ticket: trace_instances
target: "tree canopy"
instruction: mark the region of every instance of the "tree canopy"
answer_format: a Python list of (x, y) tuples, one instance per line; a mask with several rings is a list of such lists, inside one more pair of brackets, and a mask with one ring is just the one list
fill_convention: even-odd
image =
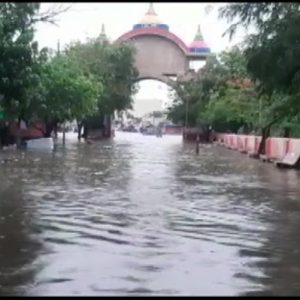
[(1, 3), (0, 8), (0, 89), (1, 93), (0, 102), (0, 111), (9, 116), (11, 120), (23, 120), (27, 122), (43, 121), (49, 129), (45, 135), (49, 135), (49, 131), (56, 125), (65, 121), (77, 120), (81, 122), (90, 117), (114, 113), (131, 107), (132, 101), (132, 96), (136, 90), (134, 83), (138, 74), (134, 66), (134, 49), (127, 45), (120, 45), (116, 46), (103, 39), (102, 35), (95, 39), (91, 39), (85, 42), (73, 42), (60, 52), (54, 53), (49, 49), (39, 49), (38, 44), (34, 40), (34, 25), (38, 22), (54, 22), (53, 17), (64, 10), (60, 8), (46, 12), (40, 12), (40, 3)]
[(231, 3), (220, 8), (220, 17), (227, 19), (230, 24), (228, 29), (225, 33), (231, 38), (239, 28), (251, 29), (252, 33), (247, 35), (241, 47), (236, 46), (229, 50), (223, 52), (217, 57), (208, 59), (206, 65), (198, 71), (192, 82), (184, 85), (188, 88), (183, 95), (180, 91), (181, 83), (177, 83), (176, 94), (174, 105), (170, 108), (169, 117), (174, 121), (184, 123), (185, 112), (190, 95), (195, 95), (188, 110), (188, 116), (192, 121), (188, 126), (201, 126), (201, 124), (209, 124), (217, 131), (226, 131), (263, 134), (262, 151), (265, 138), (270, 134), (299, 136), (299, 115), (300, 101), (299, 96), (300, 64), (300, 50), (298, 41), (300, 37), (298, 28), (300, 23), (300, 5), (296, 3), (274, 3)]
[(60, 8), (41, 13), (40, 10), (40, 3), (28, 3), (6, 2), (0, 4), (0, 92), (2, 96), (1, 108), (13, 117), (18, 117), (23, 114), (24, 107), (28, 106), (27, 90), (37, 83), (37, 78), (34, 70), (35, 59), (38, 54), (38, 45), (34, 40), (34, 27), (37, 22), (53, 22), (53, 18), (63, 10)]
[(99, 39), (91, 39), (86, 43), (74, 43), (69, 46), (66, 52), (68, 56), (72, 57), (78, 61), (80, 66), (85, 71), (83, 72), (92, 74), (95, 79), (96, 80), (103, 83), (103, 94), (101, 98), (98, 102), (99, 111), (110, 114), (116, 111), (120, 111), (132, 107), (132, 96), (136, 91), (134, 83), (136, 81), (138, 74), (137, 70), (134, 66), (134, 48), (126, 44), (116, 45), (111, 45)]

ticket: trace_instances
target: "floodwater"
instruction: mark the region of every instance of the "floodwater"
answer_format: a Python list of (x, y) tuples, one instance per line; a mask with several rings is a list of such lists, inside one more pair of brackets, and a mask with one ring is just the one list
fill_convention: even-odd
[(70, 137), (65, 148), (59, 145), (54, 153), (23, 152), (19, 151), (0, 152), (0, 253), (0, 295), (300, 295), (300, 173), (293, 170), (277, 170), (273, 165), (259, 162), (239, 153), (211, 145), (201, 146), (199, 156), (195, 154), (194, 145), (183, 145), (181, 137), (167, 136), (161, 138), (118, 132), (114, 140), (89, 144), (79, 143)]

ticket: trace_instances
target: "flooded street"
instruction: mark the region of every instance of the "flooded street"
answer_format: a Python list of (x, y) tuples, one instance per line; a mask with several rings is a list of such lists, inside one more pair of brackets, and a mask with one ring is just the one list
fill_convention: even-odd
[(15, 151), (0, 153), (0, 264), (0, 295), (246, 295), (296, 295), (300, 293), (300, 173), (293, 170), (278, 170), (270, 164), (265, 164), (249, 158), (245, 155), (212, 145), (201, 146), (199, 156), (195, 155), (194, 145), (183, 145), (181, 137), (166, 136), (162, 138), (117, 132), (114, 141), (99, 142), (89, 145), (69, 138), (65, 150), (60, 144), (54, 153), (21, 152)]

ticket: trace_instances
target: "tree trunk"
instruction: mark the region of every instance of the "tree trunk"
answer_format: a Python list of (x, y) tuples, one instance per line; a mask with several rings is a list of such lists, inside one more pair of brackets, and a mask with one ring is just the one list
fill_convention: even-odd
[(104, 126), (105, 130), (104, 135), (105, 137), (110, 138), (111, 136), (111, 116), (112, 115), (108, 114), (104, 116)]
[(65, 145), (66, 137), (66, 129), (65, 122), (63, 122), (63, 134), (62, 139), (63, 145)]
[(53, 129), (55, 137), (56, 140), (58, 137), (58, 123), (56, 122)]
[(262, 128), (262, 139), (260, 143), (258, 151), (258, 155), (262, 154), (266, 154), (266, 141), (269, 136), (270, 136), (270, 132), (271, 126), (267, 126), (267, 127)]
[(209, 126), (205, 125), (206, 126), (201, 126), (202, 130), (202, 134), (203, 142), (205, 142), (209, 143), (210, 141), (210, 131)]
[(284, 135), (282, 135), (286, 138), (289, 138), (290, 136), (290, 128), (284, 128)]
[(79, 142), (81, 139), (81, 133), (83, 125), (83, 123), (78, 121), (77, 122), (77, 127), (78, 135), (77, 136)]
[(196, 138), (196, 154), (198, 155), (199, 154), (200, 142), (200, 135), (198, 131)]
[(111, 128), (112, 124), (111, 123), (111, 115), (108, 115), (107, 120), (108, 118), (107, 127), (107, 133), (109, 138), (111, 138), (111, 133), (112, 135)]
[(88, 137), (88, 130), (89, 132), (88, 128), (89, 130), (87, 122), (84, 122), (83, 129), (83, 138), (86, 140)]
[(18, 118), (17, 127), (17, 131), (16, 142), (17, 148), (20, 148), (21, 146), (21, 138), (20, 136), (21, 132), (20, 134), (21, 128), (21, 118)]
[(44, 137), (47, 138), (51, 137), (51, 134), (54, 128), (54, 123), (52, 122), (46, 122), (46, 132), (44, 133)]
[(9, 143), (9, 128), (6, 123), (5, 125), (4, 123), (4, 125), (0, 127), (0, 150), (3, 146), (7, 146)]

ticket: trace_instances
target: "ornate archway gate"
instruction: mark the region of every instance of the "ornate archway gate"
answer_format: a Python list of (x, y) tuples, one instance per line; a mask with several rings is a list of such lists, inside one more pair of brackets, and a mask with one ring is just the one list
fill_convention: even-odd
[(115, 42), (115, 44), (124, 43), (130, 43), (135, 47), (136, 53), (135, 60), (137, 70), (138, 69), (140, 79), (145, 78), (153, 78), (164, 82), (170, 84), (170, 78), (176, 79), (183, 78), (188, 74), (190, 67), (190, 61), (197, 60), (197, 61), (206, 60), (207, 56), (210, 55), (210, 50), (204, 41), (201, 33), (200, 26), (193, 42), (188, 46), (176, 35), (169, 31), (169, 26), (161, 22), (154, 10), (152, 2), (150, 4), (149, 9), (142, 20), (137, 24), (134, 25), (132, 30), (120, 36)]
[[(142, 20), (138, 23), (134, 25), (132, 30), (121, 35), (113, 44), (128, 43), (133, 45), (136, 51), (135, 58), (135, 64), (139, 74), (138, 81), (145, 79), (155, 79), (163, 82), (172, 87), (177, 80), (188, 80), (194, 76), (190, 69), (190, 61), (205, 61), (211, 53), (210, 49), (204, 41), (199, 24), (197, 34), (192, 42), (188, 47), (177, 35), (169, 31), (169, 26), (161, 22), (154, 9), (152, 3), (150, 3), (148, 10)], [(101, 36), (106, 39), (103, 25)], [(110, 128), (110, 122), (104, 122), (108, 124)]]

